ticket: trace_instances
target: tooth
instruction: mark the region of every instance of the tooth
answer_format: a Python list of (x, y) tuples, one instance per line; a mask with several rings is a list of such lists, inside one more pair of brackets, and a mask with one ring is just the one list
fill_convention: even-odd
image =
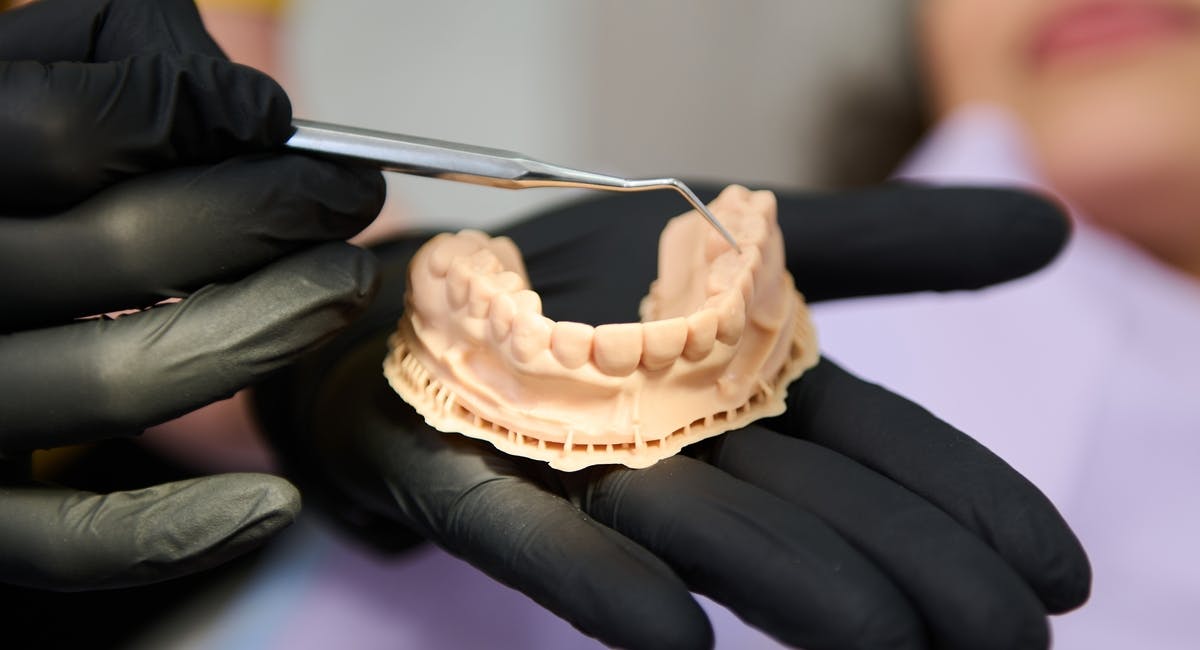
[(493, 278), (500, 292), (511, 293), (523, 289), (527, 289), (528, 286), (523, 277), (516, 273), (511, 271), (503, 271), (493, 276)]
[(462, 307), (468, 299), (470, 281), (473, 274), (467, 257), (461, 256), (456, 258), (451, 262), (447, 276), (447, 295), (452, 308)]
[(716, 201), (726, 201), (735, 204), (739, 204), (748, 201), (751, 195), (751, 191), (744, 186), (737, 184), (731, 184), (721, 191)]
[(525, 277), (526, 273), (523, 262), (522, 256), (515, 244), (509, 237), (497, 237), (491, 239), (489, 245), (490, 250), (496, 255), (506, 270), (518, 273), (520, 276)]
[(562, 321), (554, 324), (551, 339), (550, 348), (555, 357), (565, 368), (574, 369), (581, 367), (587, 362), (591, 352), (594, 333), (594, 329), (589, 325), (581, 323)]
[(765, 330), (772, 331), (778, 330), (791, 312), (792, 306), (791, 297), (794, 292), (794, 286), (789, 277), (784, 281), (777, 284), (779, 299), (771, 300), (759, 300), (749, 316), (754, 325)]
[(518, 362), (525, 363), (530, 362), (549, 347), (552, 330), (552, 321), (534, 312), (528, 311), (519, 311), (516, 315), (513, 322), (511, 347), (513, 356)]
[(681, 354), (687, 339), (688, 331), (687, 319), (681, 317), (671, 319), (648, 322), (643, 325), (644, 335), (642, 365), (649, 370), (659, 370), (669, 367)]
[(604, 324), (595, 329), (593, 356), (597, 368), (606, 374), (616, 376), (627, 376), (636, 369), (641, 357), (643, 340), (642, 325), (639, 323)]
[(490, 320), (492, 335), (498, 341), (502, 341), (509, 335), (517, 309), (515, 302), (510, 295), (500, 294), (495, 297), (490, 312)]
[(446, 233), (441, 233), (424, 245), (429, 247), (430, 253), (428, 260), (430, 270), (438, 277), (445, 277), (456, 252), (451, 242), (453, 235)]
[(753, 210), (756, 214), (760, 214), (764, 216), (767, 223), (775, 223), (777, 220), (777, 201), (774, 193), (768, 190), (759, 190), (751, 193), (750, 200)]
[(740, 211), (729, 228), (732, 233), (743, 249), (747, 247), (757, 247), (766, 239), (767, 231), (767, 224), (756, 214), (747, 214)]
[(535, 292), (531, 290), (522, 290), (511, 294), (516, 306), (518, 312), (529, 312), (541, 314), (542, 310), (542, 305), (540, 296)]
[(458, 231), (457, 236), (465, 240), (477, 242), (486, 245), (489, 240), (491, 239), (489, 235), (477, 229), (465, 229)]
[(487, 316), (490, 304), (499, 291), (495, 281), (495, 277), (482, 273), (476, 273), (470, 280), (468, 314), (476, 318), (483, 318)]
[[(709, 269), (707, 280), (707, 294), (710, 296), (722, 294), (734, 286), (738, 286), (740, 291), (743, 284), (751, 282), (746, 271), (743, 256), (732, 250), (728, 250), (713, 261)], [(743, 251), (752, 250), (748, 247), (743, 247)]]
[(708, 356), (714, 346), (717, 327), (717, 315), (715, 310), (703, 309), (687, 317), (688, 327), (688, 335), (683, 351), (683, 357), (691, 361), (698, 361)]
[(744, 299), (741, 294), (735, 291), (731, 291), (725, 294), (709, 298), (704, 305), (704, 311), (714, 310), (717, 316), (717, 322), (716, 339), (728, 345), (734, 345), (739, 341), (744, 330), (746, 321), (746, 311)]
[[(720, 233), (713, 231), (704, 236), (705, 248), (705, 261), (711, 263), (721, 255), (732, 250), (729, 244)], [(727, 215), (723, 212), (714, 212), (714, 215), (725, 225)]]

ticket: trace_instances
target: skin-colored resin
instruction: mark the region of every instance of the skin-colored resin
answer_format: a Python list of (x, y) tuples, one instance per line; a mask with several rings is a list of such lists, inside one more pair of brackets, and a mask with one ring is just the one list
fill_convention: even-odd
[(731, 249), (695, 211), (670, 220), (659, 241), (659, 276), (640, 305), (641, 322), (597, 326), (554, 321), (542, 315), (540, 297), (530, 289), (520, 253), (512, 241), (469, 230), (435, 237), (418, 251), (410, 265), (406, 311), (391, 339), (383, 370), (393, 388), (435, 428), (488, 441), (506, 453), (544, 460), (557, 470), (574, 471), (591, 465), (618, 463), (640, 469), (678, 452), (683, 446), (783, 412), (787, 385), (818, 361), (815, 334), (806, 307), (786, 268), (774, 194), (730, 185), (709, 207), (737, 238), (742, 254)]

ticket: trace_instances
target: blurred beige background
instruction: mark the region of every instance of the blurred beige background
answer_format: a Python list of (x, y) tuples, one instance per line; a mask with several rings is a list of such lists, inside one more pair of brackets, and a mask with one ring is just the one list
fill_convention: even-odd
[[(691, 0), (603, 1), (532, 0), (440, 2), (294, 0), (286, 19), (281, 57), (288, 69), (287, 82), (300, 116), (515, 150), (555, 162), (619, 174), (734, 179), (783, 187), (813, 187), (823, 184), (831, 157), (850, 155), (864, 131), (887, 123), (872, 108), (887, 105), (911, 87), (906, 37), (907, 2), (892, 0)], [(571, 197), (562, 190), (503, 191), (392, 175), (388, 182), (410, 225), (494, 226), (541, 206)]]

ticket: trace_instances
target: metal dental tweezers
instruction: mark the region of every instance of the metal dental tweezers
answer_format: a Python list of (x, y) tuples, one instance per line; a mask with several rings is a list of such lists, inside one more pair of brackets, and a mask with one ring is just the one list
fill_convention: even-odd
[(291, 148), (358, 160), (391, 171), (510, 189), (537, 187), (573, 187), (628, 192), (669, 189), (677, 191), (714, 227), (735, 250), (740, 250), (732, 235), (683, 182), (674, 178), (635, 180), (578, 170), (542, 162), (515, 152), (304, 120), (294, 119), (295, 132), (285, 145)]

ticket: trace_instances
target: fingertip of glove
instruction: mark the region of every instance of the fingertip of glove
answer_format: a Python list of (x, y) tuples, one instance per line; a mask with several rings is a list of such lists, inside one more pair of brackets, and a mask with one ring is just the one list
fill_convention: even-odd
[(310, 278), (326, 286), (336, 295), (356, 306), (365, 307), (378, 290), (380, 279), (376, 257), (369, 251), (343, 242), (337, 242), (316, 247), (311, 252)]
[(358, 233), (378, 215), (386, 198), (386, 184), (380, 171), (369, 166), (348, 164), (299, 154), (291, 154), (267, 161), (273, 166), (278, 166), (280, 181), (286, 176), (286, 186), (298, 196), (320, 207), (320, 227), (331, 237), (344, 239)]
[[(218, 494), (211, 495), (214, 499), (223, 500), (227, 507), (242, 512), (242, 516), (232, 523), (236, 531), (226, 541), (235, 547), (253, 546), (293, 523), (301, 509), (301, 497), (296, 487), (282, 478), (268, 474), (241, 474), (229, 474), (218, 477), (219, 485)], [(218, 517), (224, 517), (224, 507), (216, 511)]]
[(1051, 566), (1041, 573), (1045, 578), (1036, 588), (1047, 611), (1053, 614), (1062, 614), (1082, 606), (1090, 597), (1092, 578), (1092, 572), (1089, 560), (1081, 546), (1076, 541), (1069, 550), (1062, 553), (1049, 561)]
[(962, 221), (965, 227), (980, 228), (976, 236), (983, 235), (990, 244), (988, 262), (992, 269), (983, 275), (1010, 278), (1020, 277), (1041, 269), (1053, 260), (1065, 245), (1070, 235), (1071, 227), (1064, 208), (1048, 196), (1028, 191), (1008, 188), (946, 188), (939, 191), (943, 194), (959, 194), (964, 205), (969, 205), (976, 218)]

